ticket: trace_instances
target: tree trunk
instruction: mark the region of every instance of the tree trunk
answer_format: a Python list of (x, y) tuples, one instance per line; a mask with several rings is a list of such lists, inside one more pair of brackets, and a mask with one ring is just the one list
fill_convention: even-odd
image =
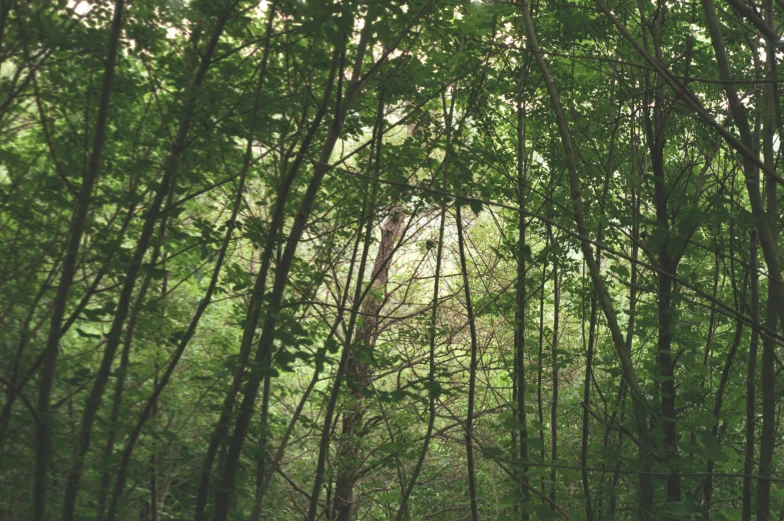
[[(538, 341), (537, 358), (537, 407), (539, 427), (538, 432), (540, 443), (540, 459), (541, 463), (545, 463), (544, 423), (543, 400), (543, 394), (542, 390), (543, 382), (544, 349), (544, 310), (545, 290), (547, 271), (547, 257), (546, 255), (543, 263), (540, 283), (539, 306)], [(549, 248), (549, 234), (546, 238), (545, 251)]]
[(558, 259), (554, 260), (553, 279), (553, 324), (551, 348), (552, 388), (550, 428), (551, 426), (551, 461), (553, 465), (550, 471), (550, 480), (552, 481), (550, 493), (551, 505), (551, 510), (555, 510), (557, 487), (556, 481), (557, 475), (558, 447), (557, 413), (559, 396), (558, 349), (559, 337), (560, 295), (561, 292), (558, 265)]
[(749, 357), (746, 378), (745, 444), (744, 455), (744, 474), (742, 490), (742, 521), (751, 521), (753, 486), (752, 476), (754, 471), (756, 408), (756, 395), (757, 355), (759, 339), (759, 329), (756, 325), (761, 323), (759, 289), (758, 285), (757, 244), (756, 231), (752, 230), (750, 237), (750, 284), (751, 316), (753, 324), (749, 348)]
[[(761, 364), (762, 420), (760, 443), (759, 473), (760, 477), (757, 489), (757, 521), (767, 521), (771, 520), (770, 503), (771, 476), (776, 439), (776, 391), (775, 387), (776, 369), (776, 341), (769, 334), (764, 334)], [(776, 154), (774, 150), (774, 141), (775, 131), (782, 124), (777, 96), (777, 76), (776, 72), (777, 50), (774, 42), (768, 38), (766, 50), (767, 59), (766, 76), (768, 82), (764, 86), (765, 109), (762, 115), (762, 138), (764, 163), (771, 172), (776, 170)], [(778, 204), (777, 182), (767, 174), (765, 192), (767, 205), (766, 214), (770, 217), (769, 228), (772, 241), (778, 251)], [(769, 277), (765, 325), (767, 330), (774, 333), (778, 331), (778, 313), (784, 311), (777, 308), (784, 289)], [(775, 27), (771, 0), (764, 0), (766, 22), (771, 28)], [(774, 268), (769, 265), (769, 270)]]
[(349, 406), (342, 416), (341, 435), (338, 442), (336, 480), (332, 518), (336, 521), (348, 521), (352, 518), (357, 506), (354, 497), (354, 489), (361, 462), (362, 442), (365, 435), (363, 424), (367, 408), (362, 395), (370, 388), (372, 380), (372, 368), (367, 360), (375, 346), (380, 312), (385, 299), (375, 293), (385, 288), (388, 280), (390, 263), (397, 244), (403, 232), (404, 214), (395, 210), (387, 219), (382, 229), (382, 236), (372, 273), (371, 291), (367, 293), (362, 305), (363, 322), (357, 330), (351, 347), (347, 346), (349, 353), (346, 365), (345, 376), (349, 391)]
[(471, 341), (467, 414), (465, 428), (465, 442), (466, 446), (469, 493), (472, 521), (479, 521), (478, 504), (473, 447), (473, 421), (476, 379), (478, 348), (475, 321), (468, 278), (463, 232), (463, 226), (459, 204), (456, 208), (456, 221), (457, 225), (459, 253), (462, 276)]
[[(69, 235), (46, 343), (43, 356), (43, 365), (39, 380), (38, 405), (36, 431), (35, 470), (33, 492), (33, 520), (38, 521), (46, 521), (47, 487), (51, 450), (51, 421), (50, 400), (63, 321), (76, 269), (82, 238), (87, 227), (87, 218), (95, 184), (98, 177), (106, 135), (109, 105), (113, 82), (122, 24), (122, 18), (125, 4), (124, 0), (116, 0), (114, 5), (100, 100), (90, 161), (84, 173), (76, 207), (73, 213), (69, 227)], [(64, 519), (70, 521), (73, 516), (73, 508), (67, 508)], [(69, 504), (68, 496), (65, 503)]]
[[(526, 261), (531, 249), (526, 242), (526, 192), (527, 176), (525, 130), (525, 106), (523, 100), (523, 91), (527, 76), (529, 60), (527, 55), (523, 70), (522, 77), (518, 79), (516, 136), (517, 140), (517, 159), (518, 202), (520, 210), (518, 214), (517, 281), (514, 343), (515, 353), (515, 373), (514, 377), (517, 419), (521, 427), (519, 432), (513, 430), (513, 434), (519, 435), (519, 456), (523, 462), (519, 478), (523, 485), (527, 483), (526, 473), (529, 467), (525, 463), (528, 458), (526, 403), (527, 385), (527, 378), (525, 357), (527, 282), (527, 270)], [(529, 501), (528, 487), (523, 486), (522, 493), (524, 504)], [(527, 509), (524, 505), (521, 512), (521, 520), (526, 521), (530, 517)]]

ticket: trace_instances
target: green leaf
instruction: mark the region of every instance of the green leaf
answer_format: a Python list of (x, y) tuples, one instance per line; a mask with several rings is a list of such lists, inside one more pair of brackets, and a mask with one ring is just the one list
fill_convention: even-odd
[(429, 397), (437, 397), (441, 395), (443, 391), (442, 387), (440, 383), (436, 381), (427, 381), (423, 383), (423, 387), (428, 390)]
[(405, 390), (401, 389), (396, 389), (398, 390), (393, 391), (390, 393), (390, 397), (395, 401), (400, 401), (404, 399), (406, 395), (407, 394)]
[(667, 240), (669, 232), (665, 227), (661, 226), (657, 224), (647, 242), (647, 246), (652, 250), (656, 250)]
[(496, 447), (482, 447), (481, 450), (484, 456), (492, 459), (497, 458), (503, 457), (506, 453), (503, 449)]
[(701, 441), (704, 447), (705, 456), (716, 462), (727, 462), (729, 459), (716, 439), (704, 433), (701, 437)]
[(502, 421), (502, 425), (505, 429), (521, 431), (525, 430), (526, 428), (519, 420), (519, 419), (512, 416), (508, 416)]

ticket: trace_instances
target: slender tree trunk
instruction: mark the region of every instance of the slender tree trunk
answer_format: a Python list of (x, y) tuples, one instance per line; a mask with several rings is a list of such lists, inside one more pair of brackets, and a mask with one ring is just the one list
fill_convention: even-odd
[[(743, 322), (739, 319), (736, 324), (736, 329), (731, 346), (730, 346), (717, 390), (713, 413), (715, 421), (711, 432), (711, 436), (718, 441), (721, 442), (721, 434), (719, 429), (719, 425), (721, 421), (720, 415), (723, 402), (724, 391), (728, 382), (730, 370), (742, 338), (743, 326)], [(713, 478), (714, 460), (708, 459), (706, 467), (706, 476), (703, 482), (703, 489), (705, 520), (710, 518), (713, 491)]]
[[(665, 176), (664, 151), (666, 141), (665, 134), (666, 117), (664, 95), (665, 83), (663, 78), (657, 74), (653, 98), (653, 117), (651, 121), (647, 98), (644, 112), (654, 181), (654, 202), (657, 226), (666, 233), (666, 239), (662, 241), (658, 249), (658, 263), (661, 270), (657, 273), (658, 285), (657, 292), (658, 320), (657, 345), (657, 361), (659, 372), (661, 419), (664, 442), (664, 459), (670, 467), (670, 472), (667, 478), (667, 502), (681, 502), (681, 491), (677, 445), (676, 401), (675, 380), (672, 356), (672, 322), (675, 310), (672, 299), (673, 283), (676, 276), (677, 263), (670, 246), (670, 219), (668, 211), (668, 185)], [(649, 23), (652, 32), (656, 60), (663, 62), (661, 35), (664, 23), (664, 7), (660, 0), (655, 15)]]
[[(306, 521), (315, 521), (319, 516), (319, 496), (323, 487), (330, 442), (330, 434), (334, 428), (333, 423), (337, 401), (345, 375), (350, 354), (348, 349), (344, 346), (333, 383), (326, 409), (320, 438), (316, 472), (314, 479)], [(362, 290), (365, 270), (368, 257), (372, 228), (368, 220), (364, 235), (363, 249), (360, 259), (352, 307), (346, 333), (346, 339), (353, 339), (356, 319), (362, 299)], [(365, 201), (360, 222), (365, 222), (367, 212), (372, 215), (372, 211), (375, 205), (376, 191), (378, 183), (375, 183), (370, 203)], [(330, 482), (328, 504), (331, 497), (332, 486)], [(325, 515), (330, 516), (331, 512), (327, 507)]]
[(675, 399), (675, 378), (671, 353), (672, 337), (672, 314), (674, 310), (672, 303), (672, 284), (675, 265), (671, 262), (664, 244), (660, 250), (659, 258), (663, 268), (658, 277), (658, 322), (659, 326), (657, 346), (658, 354), (657, 359), (661, 380), (660, 391), (662, 422), (662, 428), (664, 435), (664, 456), (670, 467), (670, 473), (667, 478), (668, 501), (675, 502), (681, 502), (681, 493), (677, 445), (677, 433)]
[[(316, 361), (316, 366), (310, 382), (301, 397), (298, 405), (291, 417), (287, 429), (280, 441), (270, 465), (266, 466), (266, 470), (260, 486), (257, 491), (257, 495), (250, 521), (259, 521), (261, 514), (261, 508), (265, 494), (269, 489), (272, 478), (282, 459), (289, 440), (305, 405), (323, 370), (323, 362)], [(361, 230), (357, 232), (349, 263), (349, 267), (342, 295), (338, 303), (338, 311), (337, 316), (333, 322), (323, 346), (317, 354), (317, 361), (321, 357), (326, 357), (328, 348), (334, 340), (338, 327), (342, 324), (345, 309), (353, 279), (354, 268), (356, 264), (359, 247), (364, 235)], [(364, 208), (359, 221), (364, 222)]]
[[(357, 475), (360, 469), (359, 455), (364, 434), (362, 427), (366, 410), (363, 395), (369, 389), (372, 379), (372, 367), (362, 359), (375, 348), (376, 330), (383, 300), (370, 293), (362, 303), (363, 321), (353, 339), (347, 336), (344, 348), (349, 350), (345, 373), (345, 380), (348, 386), (350, 397), (350, 404), (342, 415), (342, 430), (338, 445), (335, 493), (333, 501), (333, 518), (337, 521), (349, 521), (356, 509), (353, 493)], [(388, 278), (389, 265), (396, 244), (402, 231), (403, 214), (395, 210), (389, 217), (382, 228), (382, 238), (376, 258), (371, 277), (371, 287), (385, 289)], [(372, 164), (374, 168), (374, 177), (378, 180), (383, 139), (384, 115), (384, 101), (382, 88), (376, 113), (373, 138), (375, 142)], [(376, 213), (376, 205), (378, 186), (378, 181), (374, 186), (366, 222), (366, 244), (368, 246)], [(365, 353), (357, 352), (356, 349), (368, 351)], [(360, 288), (364, 281), (359, 279)]]
[[(537, 364), (537, 407), (539, 426), (538, 432), (540, 443), (540, 460), (543, 464), (545, 460), (544, 428), (543, 397), (542, 387), (543, 385), (543, 374), (544, 354), (543, 350), (544, 336), (544, 309), (545, 291), (547, 268), (546, 255), (545, 260), (542, 266), (541, 283), (539, 299), (539, 314), (538, 337)], [(546, 239), (545, 252), (549, 246), (549, 234)]]
[[(150, 521), (158, 521), (159, 517), (159, 493), (158, 470), (158, 453), (159, 449), (158, 440), (155, 440), (152, 445), (152, 454), (150, 455), (149, 482), (149, 489)], [(164, 273), (161, 288), (161, 300), (165, 299), (168, 294), (169, 276), (166, 266), (167, 255), (165, 252), (162, 257), (162, 268)], [(152, 401), (151, 413), (150, 413), (153, 424), (157, 426), (160, 405), (157, 395)], [(159, 386), (160, 367), (156, 360), (154, 366), (153, 389), (156, 390)], [(161, 226), (161, 237), (165, 236), (166, 224), (167, 219), (163, 218)], [(174, 197), (171, 193), (169, 199), (167, 206), (171, 207)], [(166, 311), (165, 306), (162, 313), (165, 318)], [(233, 226), (233, 218), (231, 218), (230, 226)]]
[(468, 276), (464, 242), (464, 232), (459, 204), (456, 208), (456, 219), (458, 235), (458, 243), (461, 268), (471, 340), (471, 358), (469, 372), (469, 385), (465, 436), (469, 490), (469, 496), (471, 509), (472, 521), (479, 521), (478, 504), (473, 446), (473, 423), (477, 365), (478, 359), (478, 347), (475, 320), (472, 304)]
[(75, 509), (85, 458), (90, 446), (93, 425), (110, 373), (116, 351), (119, 345), (124, 324), (128, 314), (130, 301), (144, 258), (150, 245), (155, 225), (160, 215), (163, 202), (174, 186), (179, 169), (181, 156), (186, 147), (186, 143), (195, 111), (196, 98), (212, 61), (212, 57), (223, 31), (229, 12), (225, 10), (218, 18), (196, 74), (186, 94), (179, 127), (170, 153), (167, 158), (161, 183), (148, 209), (140, 237), (136, 245), (130, 265), (126, 273), (116, 310), (110, 329), (101, 362), (84, 408), (76, 455), (67, 477), (63, 521), (73, 521)]
[(551, 510), (555, 510), (557, 487), (556, 481), (557, 477), (558, 449), (558, 428), (557, 415), (559, 395), (558, 348), (559, 342), (559, 330), (560, 298), (561, 290), (559, 276), (558, 261), (554, 259), (553, 280), (553, 324), (551, 348), (552, 386), (552, 394), (550, 424), (551, 430), (551, 461), (553, 465), (550, 471), (550, 479), (552, 482), (550, 493), (551, 505)]
[[(254, 363), (263, 363), (274, 342), (277, 317), (288, 281), (288, 276), (300, 241), (315, 203), (322, 182), (330, 167), (330, 157), (342, 130), (348, 103), (355, 98), (361, 88), (360, 76), (362, 67), (362, 59), (369, 43), (372, 21), (367, 19), (361, 35), (353, 72), (344, 97), (342, 88), (343, 76), (339, 77), (335, 116), (324, 143), (317, 163), (289, 233), (282, 256), (278, 264), (267, 310), (263, 321), (262, 330), (254, 358)], [(255, 411), (255, 403), (261, 382), (261, 375), (251, 371), (249, 376), (228, 448), (226, 463), (223, 468), (215, 496), (216, 508), (215, 521), (225, 521), (228, 515), (229, 503), (235, 487), (235, 477), (250, 421)], [(340, 60), (340, 71), (345, 64), (345, 49)]]
[[(612, 490), (608, 504), (608, 515), (609, 519), (615, 519), (615, 515), (617, 506), (617, 501), (618, 495), (614, 492), (619, 482), (621, 466), (621, 461), (619, 460), (615, 466), (610, 485)], [(627, 391), (625, 383), (622, 381), (619, 391), (619, 397), (618, 402), (620, 410), (619, 419), (620, 424), (624, 424), (626, 410), (625, 408)], [(621, 451), (624, 439), (624, 434), (619, 431), (618, 436), (617, 450)]]
[[(158, 467), (158, 449), (157, 444), (153, 444), (153, 453), (150, 457), (149, 480), (149, 497), (150, 521), (158, 521), (159, 517), (159, 500), (158, 479), (157, 475)], [(154, 421), (157, 421), (158, 411), (158, 402), (157, 398), (153, 403), (151, 415)], [(158, 374), (159, 368), (157, 362), (155, 365), (155, 374), (153, 380), (153, 388), (157, 388), (158, 384)], [(165, 294), (165, 289), (163, 293)]]
[(751, 521), (753, 486), (753, 481), (751, 477), (754, 471), (754, 461), (756, 438), (755, 434), (756, 428), (756, 404), (757, 356), (759, 337), (759, 329), (757, 325), (761, 323), (760, 303), (758, 281), (757, 246), (756, 230), (752, 230), (750, 237), (750, 284), (751, 316), (753, 324), (749, 348), (749, 357), (746, 378), (745, 444), (744, 455), (744, 474), (742, 492), (742, 521)]
[[(202, 463), (194, 517), (194, 521), (203, 521), (208, 497), (213, 463), (221, 446), (228, 434), (230, 420), (238, 393), (248, 364), (255, 335), (261, 315), (263, 301), (265, 296), (267, 279), (285, 215), (286, 204), (294, 181), (324, 117), (327, 113), (340, 58), (339, 50), (335, 49), (322, 101), (312, 122), (287, 173), (283, 177), (277, 192), (268, 235), (261, 256), (260, 268), (255, 280), (241, 341), (237, 365), (223, 402), (220, 416), (211, 435), (206, 454)], [(265, 75), (270, 46), (270, 40), (277, 2), (271, 5), (267, 23), (265, 48), (260, 67), (260, 81)]]
[[(589, 410), (591, 391), (591, 380), (593, 376), (593, 362), (595, 347), (598, 341), (598, 329), (597, 316), (598, 308), (596, 296), (592, 291), (589, 324), (589, 333), (586, 357), (586, 365), (583, 389), (582, 431), (581, 442), (581, 473), (586, 513), (586, 521), (593, 521), (594, 510), (591, 497), (590, 478), (588, 469), (589, 415)], [(610, 105), (609, 118), (612, 123), (612, 133), (610, 142), (604, 182), (600, 204), (600, 211), (604, 218), (605, 206), (614, 166), (614, 161), (615, 140), (618, 127), (618, 122), (614, 105), (616, 80), (614, 74), (610, 86)], [(604, 235), (604, 226), (600, 223), (597, 232), (597, 242), (602, 242)], [(596, 254), (596, 263), (601, 267), (601, 250), (597, 247)], [(631, 336), (631, 332), (627, 332), (627, 344)], [(634, 304), (630, 299), (630, 307), (633, 308)], [(629, 323), (633, 323), (633, 319), (630, 315)], [(618, 49), (616, 44), (616, 55)]]
[[(519, 207), (518, 220), (517, 281), (514, 343), (515, 347), (515, 374), (513, 379), (516, 385), (515, 391), (517, 419), (521, 426), (519, 433), (512, 431), (519, 435), (519, 455), (522, 461), (526, 462), (528, 458), (526, 403), (527, 397), (527, 377), (525, 357), (527, 282), (527, 258), (530, 254), (530, 248), (526, 242), (526, 190), (527, 181), (525, 117), (526, 108), (523, 99), (523, 91), (527, 77), (529, 59), (526, 59), (521, 76), (518, 80), (517, 105), (517, 125), (516, 129), (518, 198)], [(528, 503), (529, 497), (526, 474), (528, 467), (525, 462), (521, 468), (519, 480), (524, 485), (522, 491), (523, 503)], [(526, 505), (521, 510), (521, 520), (526, 521), (530, 518)]]
[(445, 226), (446, 208), (441, 209), (438, 240), (436, 255), (436, 264), (434, 277), (433, 297), (430, 321), (428, 367), (428, 423), (423, 445), (414, 470), (409, 480), (408, 486), (405, 490), (396, 515), (396, 521), (402, 521), (404, 516), (408, 517), (407, 502), (416, 484), (425, 460), (433, 432), (435, 417), (435, 400), (438, 395), (435, 377), (435, 350), (437, 334), (436, 333), (442, 259), (444, 230)]
[[(631, 206), (633, 210), (632, 239), (630, 266), (630, 286), (628, 299), (630, 312), (626, 330), (627, 350), (631, 352), (633, 345), (637, 298), (637, 283), (638, 273), (637, 262), (639, 251), (638, 241), (639, 237), (639, 219), (635, 216), (639, 215), (639, 198), (637, 194), (638, 186), (636, 182), (631, 188)], [(620, 417), (619, 424), (624, 424), (625, 403), (627, 391), (625, 381), (621, 378), (616, 401), (616, 405), (605, 431), (603, 443), (603, 447), (609, 447), (612, 441), (611, 436), (616, 417)], [(619, 457), (611, 477), (611, 489), (609, 496), (607, 513), (610, 519), (614, 518), (617, 496), (614, 490), (618, 481), (621, 462)], [(616, 448), (620, 456), (623, 440), (623, 433), (619, 433), (618, 444)], [(601, 496), (596, 511), (601, 510)]]
[[(760, 440), (759, 479), (757, 489), (757, 521), (771, 521), (770, 503), (771, 477), (776, 439), (776, 391), (775, 386), (776, 368), (776, 341), (769, 334), (764, 334), (761, 362), (762, 421)], [(762, 143), (764, 163), (771, 172), (776, 170), (776, 161), (774, 143), (775, 129), (780, 129), (781, 121), (777, 97), (776, 52), (775, 42), (768, 39), (766, 49), (767, 58), (766, 78), (769, 82), (764, 85), (765, 110), (762, 115)], [(767, 205), (766, 213), (769, 218), (768, 228), (773, 244), (778, 252), (778, 205), (777, 182), (767, 174), (765, 192)], [(778, 313), (784, 311), (778, 308), (784, 289), (769, 277), (765, 321), (765, 326), (769, 332), (778, 332)], [(771, 0), (764, 0), (766, 21), (771, 28), (775, 27)], [(767, 269), (772, 270), (773, 266), (769, 265)]]
[(621, 363), (622, 372), (632, 395), (639, 447), (639, 456), (641, 464), (639, 479), (640, 490), (639, 515), (643, 521), (654, 519), (653, 506), (653, 484), (649, 472), (651, 464), (652, 449), (645, 401), (639, 387), (632, 359), (615, 314), (612, 301), (600, 273), (600, 267), (596, 264), (587, 229), (573, 144), (558, 92), (538, 43), (527, 1), (523, 0), (521, 4), (529, 45), (534, 54), (548, 92), (550, 103), (554, 111), (568, 170), (573, 214), (580, 240), (582, 253), (589, 270), (597, 297), (612, 335), (613, 343)]
[[(333, 501), (333, 520), (338, 521), (349, 521), (356, 511), (356, 504), (353, 493), (360, 467), (361, 446), (364, 435), (362, 431), (366, 409), (362, 394), (370, 387), (372, 379), (372, 367), (362, 359), (368, 354), (356, 352), (358, 348), (372, 352), (376, 344), (378, 319), (384, 300), (369, 292), (362, 305), (362, 314), (364, 320), (358, 329), (351, 346), (344, 347), (350, 351), (346, 366), (345, 377), (349, 390), (351, 407), (343, 413), (341, 438), (338, 445), (335, 493)], [(372, 285), (377, 291), (385, 288), (388, 280), (389, 268), (396, 244), (402, 235), (404, 218), (403, 212), (395, 211), (387, 220), (382, 229), (382, 238), (372, 272)]]
[[(116, 377), (110, 424), (104, 451), (104, 463), (105, 469), (102, 474), (98, 496), (98, 503), (96, 516), (98, 521), (103, 521), (106, 513), (106, 504), (111, 484), (112, 474), (117, 471), (112, 463), (117, 434), (116, 429), (121, 409), (131, 350), (135, 334), (137, 321), (152, 281), (152, 276), (149, 272), (144, 278), (133, 306), (125, 333), (120, 363), (119, 373)], [(167, 275), (165, 269), (165, 253), (161, 260), (161, 252), (165, 237), (169, 217), (164, 217), (159, 226), (158, 237), (150, 259), (150, 264), (156, 266), (160, 260), (164, 268), (164, 273), (161, 297), (165, 297), (167, 293)], [(171, 192), (166, 206), (171, 206), (174, 197)], [(156, 366), (155, 378), (157, 383), (157, 366)]]
[(592, 295), (591, 299), (590, 310), (588, 343), (587, 347), (585, 375), (583, 385), (583, 405), (580, 461), (583, 490), (586, 512), (586, 521), (593, 521), (593, 508), (591, 499), (590, 484), (590, 476), (587, 468), (588, 464), (589, 420), (589, 412), (591, 389), (591, 377), (595, 346), (598, 337), (597, 326), (597, 304), (595, 296)]
[[(770, 479), (775, 443), (775, 430), (776, 426), (775, 409), (776, 402), (775, 397), (775, 341), (767, 334), (763, 333), (763, 347), (761, 361), (762, 420), (760, 437), (759, 478), (757, 485), (757, 520), (762, 521), (770, 521), (770, 495), (771, 483)], [(778, 290), (769, 281), (767, 305), (765, 319), (765, 326), (767, 331), (776, 331), (777, 323), (777, 313), (775, 300), (770, 294)], [(777, 233), (772, 233), (775, 238)]]
[[(50, 398), (55, 375), (55, 369), (63, 320), (68, 302), (68, 298), (76, 270), (81, 242), (87, 226), (87, 218), (95, 184), (98, 177), (106, 135), (109, 105), (122, 26), (122, 19), (125, 4), (123, 0), (115, 1), (107, 52), (91, 157), (83, 176), (77, 203), (70, 222), (68, 240), (45, 347), (39, 383), (36, 435), (35, 470), (33, 493), (33, 521), (46, 521), (48, 479), (51, 451), (51, 424)], [(65, 516), (66, 521), (70, 521), (72, 514)]]
[[(103, 521), (106, 511), (106, 503), (111, 484), (111, 470), (117, 434), (117, 423), (120, 417), (126, 377), (130, 360), (130, 353), (139, 314), (151, 282), (152, 278), (148, 273), (142, 283), (130, 316), (120, 357), (120, 363), (116, 377), (112, 408), (103, 459), (105, 469), (102, 473), (99, 488), (96, 515), (97, 521)], [(158, 257), (159, 248), (155, 248), (150, 263), (155, 264)]]

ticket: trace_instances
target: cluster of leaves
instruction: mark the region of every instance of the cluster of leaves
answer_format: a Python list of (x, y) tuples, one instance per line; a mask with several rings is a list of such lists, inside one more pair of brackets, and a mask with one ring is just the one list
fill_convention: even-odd
[[(755, 219), (747, 186), (757, 182), (739, 152), (718, 130), (735, 133), (728, 84), (739, 90), (758, 154), (773, 173), (781, 172), (779, 85), (761, 22), (779, 30), (780, 5), (757, 6), (740, 0), (720, 1), (719, 27), (733, 79), (722, 77), (708, 11), (693, 3), (609, 4), (623, 31), (593, 1), (543, 2), (244, 0), (6, 2), (0, 11), (0, 519), (317, 519), (454, 519), (468, 516), (475, 498), (480, 519), (749, 519), (756, 504), (760, 521), (779, 515), (783, 502), (780, 420), (782, 388), (772, 271), (758, 252), (757, 232), (780, 223), (775, 176), (766, 176), (767, 216)], [(552, 85), (547, 85), (523, 16), (529, 9)], [(599, 275), (589, 273), (582, 246), (587, 238), (598, 260)], [(666, 86), (661, 66), (684, 84), (686, 94)], [(630, 369), (619, 356), (618, 330), (632, 362)], [(641, 415), (650, 434), (650, 455), (639, 432)], [(649, 491), (654, 510), (646, 513), (638, 506)], [(568, 121), (558, 121), (553, 90)], [(576, 153), (564, 146), (564, 122)], [(475, 448), (476, 463), (467, 463), (467, 447)], [(581, 210), (589, 237), (578, 231)], [(718, 124), (695, 109), (693, 97)], [(605, 286), (611, 313), (601, 306)], [(638, 474), (653, 478), (648, 491)]]

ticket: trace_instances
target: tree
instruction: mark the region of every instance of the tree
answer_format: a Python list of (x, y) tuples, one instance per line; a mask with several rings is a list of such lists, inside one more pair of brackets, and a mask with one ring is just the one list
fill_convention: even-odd
[(45, 2), (7, 0), (0, 4), (0, 513), (3, 519), (161, 520), (396, 519), (765, 520), (784, 516), (780, 436), (784, 291), (779, 248), (782, 120), (779, 83), (782, 6), (771, 0), (631, 3), (602, 0), (542, 3), (411, 0), (396, 2), (252, 0)]

